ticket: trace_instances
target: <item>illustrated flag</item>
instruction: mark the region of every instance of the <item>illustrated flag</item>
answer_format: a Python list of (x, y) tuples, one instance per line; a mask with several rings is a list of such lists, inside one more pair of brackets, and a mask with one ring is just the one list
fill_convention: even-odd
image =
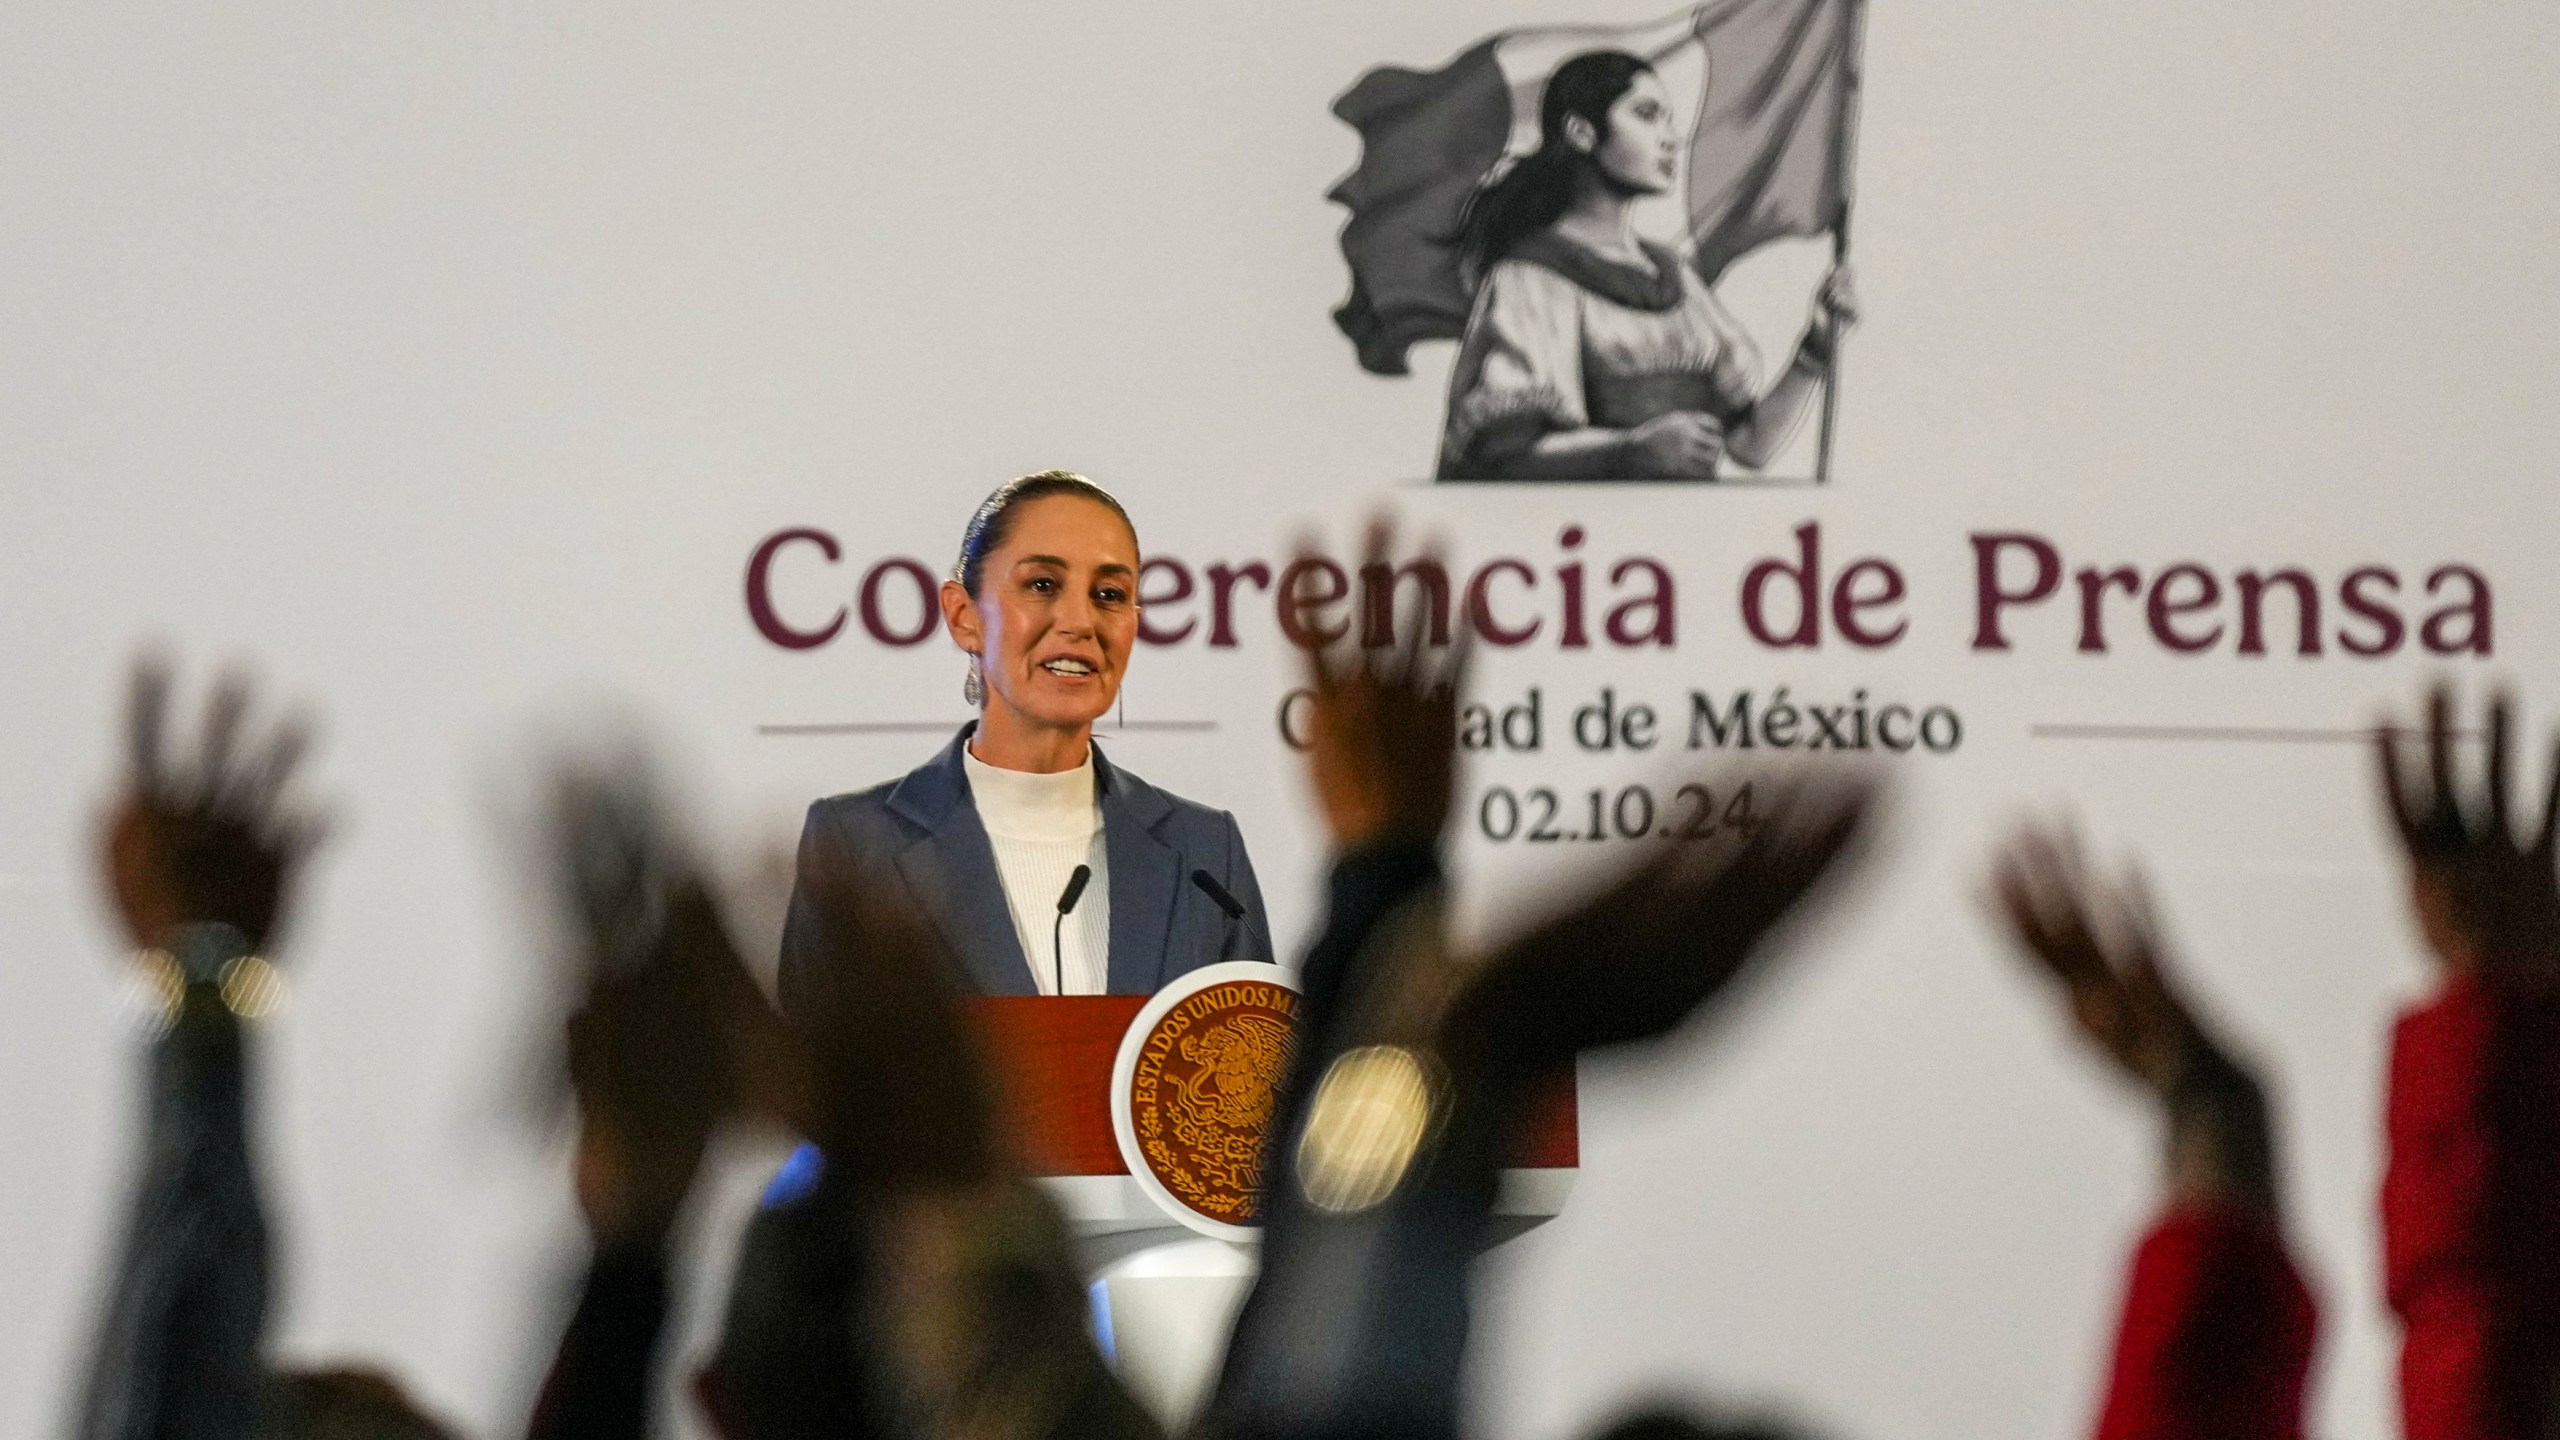
[(1835, 231), (1847, 209), (1853, 144), (1847, 89), (1855, 83), (1855, 0), (1737, 0), (1699, 8), (1696, 31), (1711, 56), (1712, 73), (1690, 147), (1687, 184), (1694, 269), (1711, 285), (1738, 257), (1774, 239)]
[(1712, 0), (1654, 23), (1631, 26), (1555, 26), (1505, 31), (1481, 41), (1435, 72), (1381, 66), (1361, 76), (1331, 107), (1362, 138), (1362, 159), (1327, 196), (1350, 211), (1340, 243), (1352, 273), (1352, 295), (1333, 314), (1369, 372), (1407, 374), (1406, 351), (1416, 341), (1459, 337), (1472, 303), (1457, 266), (1458, 225), (1468, 199), (1491, 175), (1537, 146), (1540, 102), (1548, 76), (1568, 58), (1594, 50), (1619, 49), (1663, 65), (1695, 46), (1704, 49), (1703, 97), (1689, 96), (1695, 123), (1687, 179), (1689, 226), (1701, 275), (1711, 281), (1737, 256), (1772, 239), (1835, 229), (1848, 197), (1845, 91), (1853, 58), (1854, 0)]

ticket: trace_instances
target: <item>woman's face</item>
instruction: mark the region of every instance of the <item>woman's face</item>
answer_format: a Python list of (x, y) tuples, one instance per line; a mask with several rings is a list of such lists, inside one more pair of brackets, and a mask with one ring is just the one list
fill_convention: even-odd
[(1593, 161), (1602, 174), (1629, 193), (1662, 194), (1674, 184), (1680, 144), (1667, 91), (1656, 73), (1638, 72), (1627, 91), (1609, 108), (1607, 129), (1592, 151)]
[(948, 629), (960, 647), (978, 654), (989, 710), (1002, 705), (1033, 728), (1082, 730), (1112, 708), (1123, 678), (1137, 627), (1137, 547), (1130, 526), (1108, 506), (1077, 495), (1048, 495), (1018, 505), (1002, 545), (985, 556), (975, 597), (954, 581), (944, 586), (943, 607)]

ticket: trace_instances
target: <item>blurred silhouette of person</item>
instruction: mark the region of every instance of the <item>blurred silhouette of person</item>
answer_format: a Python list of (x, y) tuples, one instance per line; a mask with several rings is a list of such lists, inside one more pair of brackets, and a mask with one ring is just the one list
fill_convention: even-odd
[(2511, 804), (2512, 705), (2503, 695), (2488, 705), (2485, 761), (2476, 784), (2457, 777), (2451, 693), (2439, 687), (2428, 700), (2424, 770), (2410, 775), (2395, 725), (2377, 728), (2380, 785), (2408, 871), (2411, 910), (2439, 974), (2436, 993), (2401, 1016), (2393, 1033), (2386, 1118), (2389, 1154), (2381, 1195), (2386, 1292), (2404, 1327), (2399, 1372), (2403, 1433), (2409, 1440), (2544, 1440), (2560, 1431), (2560, 878), (2555, 878), (2555, 837), (2560, 837), (2560, 748), (2542, 809), (2519, 840)]
[[(963, 965), (894, 879), (855, 856), (803, 857), (804, 984), (787, 1018), (749, 978), (713, 887), (639, 765), (557, 769), (549, 847), (571, 919), (562, 1069), (579, 1116), (575, 1181), (593, 1252), (528, 1429), (537, 1440), (639, 1440), (650, 1432), (671, 1306), (670, 1252), (710, 1141), (727, 1124), (772, 1124), (810, 1142), (770, 1189), (743, 1242), (719, 1342), (695, 1393), (726, 1440), (877, 1436), (939, 1440), (1160, 1440), (1095, 1347), (1065, 1226), (1007, 1156), (965, 1012)], [(1445, 930), (1441, 848), (1457, 780), (1456, 714), (1467, 650), (1427, 648), (1417, 630), (1398, 648), (1309, 657), (1308, 775), (1333, 851), (1325, 922), (1306, 958), (1299, 1056), (1280, 1093), (1263, 1171), (1264, 1261), (1199, 1433), (1220, 1440), (1455, 1437), (1471, 1260), (1486, 1244), (1498, 1170), (1535, 1086), (1583, 1053), (1648, 1044), (1723, 1002), (1770, 960), (1783, 924), (1848, 866), (1877, 801), (1869, 778), (1763, 777), (1765, 823), (1659, 851), (1476, 959), (1456, 954)], [(167, 670), (145, 663), (134, 677), (128, 770), (105, 824), (105, 879), (152, 1003), (144, 1139), (129, 1228), (109, 1281), (75, 1431), (84, 1440), (342, 1440), (449, 1435), (387, 1376), (361, 1367), (276, 1371), (263, 1356), (271, 1246), (251, 1134), (254, 1028), (283, 988), (271, 963), (321, 825), (292, 785), (310, 730), (295, 720), (252, 735), (246, 683), (218, 683), (188, 758), (166, 743)], [(2449, 694), (2429, 700), (2424, 766), (2412, 776), (2395, 727), (2377, 731), (2381, 785), (2410, 873), (2411, 905), (2442, 982), (2394, 1033), (2382, 1221), (2388, 1294), (2403, 1322), (2402, 1407), (2410, 1440), (2548, 1440), (2560, 1394), (2560, 755), (2539, 819), (2519, 838), (2510, 812), (2512, 707), (2492, 703), (2481, 779), (2458, 779)], [(2185, 993), (2141, 886), (2098, 881), (2067, 836), (2024, 830), (1993, 860), (1993, 907), (2091, 1047), (2159, 1111), (2166, 1137), (2162, 1211), (2133, 1254), (2099, 1440), (2296, 1440), (2318, 1316), (2284, 1241), (2276, 1124), (2263, 1079)], [(1784, 1424), (1648, 1406), (1611, 1423), (1607, 1440), (1785, 1435)], [(1394, 535), (1375, 525), (1367, 558), (1384, 562)]]
[(320, 821), (291, 795), (293, 776), (311, 737), (307, 723), (293, 718), (256, 737), (245, 733), (253, 698), (245, 679), (228, 676), (212, 689), (193, 756), (181, 759), (165, 741), (170, 673), (156, 660), (136, 665), (128, 709), (128, 769), (105, 819), (104, 883), (135, 954), (136, 988), (151, 1008), (141, 1153), (128, 1228), (107, 1288), (74, 1432), (82, 1440), (315, 1440), (327, 1437), (440, 1440), (449, 1434), (383, 1373), (360, 1367), (271, 1370), (264, 1355), (272, 1249), (252, 1135), (254, 1023), (277, 1006), (283, 982), (267, 957), (285, 934), (304, 866), (321, 833)]
[(581, 1293), (534, 1407), (528, 1433), (540, 1440), (639, 1440), (648, 1433), (669, 1310), (672, 1240), (710, 1141), (725, 1123), (796, 1118), (800, 1079), (795, 1042), (747, 973), (701, 869), (676, 837), (644, 767), (628, 759), (613, 766), (561, 762), (550, 784), (550, 868), (570, 922), (564, 956), (576, 1001), (567, 1022), (562, 1066), (576, 1109), (575, 1189), (593, 1246)]
[(2030, 828), (2013, 837), (1992, 864), (1993, 905), (2022, 952), (2061, 991), (2077, 1034), (2160, 1112), (2165, 1140), (2162, 1210), (2134, 1253), (2107, 1391), (2094, 1434), (2106, 1440), (2298, 1440), (2318, 1313), (2283, 1241), (2274, 1124), (2262, 1080), (2199, 1012), (2179, 982), (2143, 889), (2098, 881), (2068, 834)]
[[(1766, 827), (1726, 844), (1680, 844), (1528, 930), (1477, 965), (1453, 954), (1443, 931), (1440, 848), (1455, 785), (1457, 708), (1465, 648), (1435, 655), (1414, 635), (1394, 654), (1365, 649), (1345, 664), (1311, 651), (1308, 773), (1334, 849), (1326, 922), (1304, 961), (1299, 1059), (1284, 1087), (1263, 1165), (1263, 1262), (1200, 1430), (1221, 1440), (1457, 1435), (1457, 1394), (1469, 1323), (1468, 1268), (1486, 1243), (1500, 1165), (1533, 1086), (1583, 1052), (1655, 1040), (1733, 987), (1777, 924), (1838, 866), (1872, 805), (1872, 786), (1858, 781), (1785, 784)], [(1382, 523), (1370, 530), (1368, 559), (1383, 561), (1394, 537)]]
[(752, 983), (708, 884), (639, 769), (564, 771), (554, 785), (554, 850), (578, 941), (569, 956), (578, 1002), (567, 1026), (566, 1068), (579, 1115), (578, 1191), (595, 1242), (589, 1270), (529, 1427), (536, 1440), (638, 1440), (647, 1433), (669, 1312), (671, 1239), (713, 1133), (735, 1121), (773, 1122), (806, 1139), (747, 1227), (716, 1351), (693, 1388), (709, 1420), (729, 1440), (811, 1437), (1120, 1437), (1153, 1440), (1160, 1432), (1120, 1387), (1086, 1329), (1086, 1300), (1062, 1221), (1001, 1153), (993, 1104), (966, 1025), (958, 963), (889, 877), (837, 856), (802, 866), (797, 885), (810, 903), (805, 986), (787, 1022)]
[(936, 932), (883, 877), (849, 865), (802, 872), (823, 922), (807, 939), (824, 955), (794, 1017), (810, 1056), (810, 1141), (770, 1188), (742, 1241), (720, 1342), (700, 1386), (713, 1413), (737, 1440), (864, 1433), (930, 1437), (1154, 1439), (1162, 1430), (1123, 1389), (1093, 1340), (1084, 1285), (1064, 1222), (1044, 1194), (1023, 1177), (998, 1137), (996, 1100), (964, 1008), (965, 982)]

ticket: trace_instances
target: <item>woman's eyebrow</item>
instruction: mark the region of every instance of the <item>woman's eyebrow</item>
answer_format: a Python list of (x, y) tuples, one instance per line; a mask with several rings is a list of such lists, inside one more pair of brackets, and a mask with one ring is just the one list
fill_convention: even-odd
[[(1021, 557), (1015, 562), (1017, 566), (1034, 565), (1048, 565), (1063, 569), (1069, 568), (1069, 562), (1062, 557), (1045, 554), (1034, 554)], [(1134, 567), (1118, 562), (1108, 562), (1094, 568), (1097, 575), (1132, 575), (1136, 573)]]

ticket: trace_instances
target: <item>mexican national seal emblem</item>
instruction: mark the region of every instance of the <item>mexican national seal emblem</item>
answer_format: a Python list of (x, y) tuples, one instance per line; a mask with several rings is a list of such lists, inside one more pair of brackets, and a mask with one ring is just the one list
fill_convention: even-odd
[(1197, 970), (1151, 1000), (1124, 1036), (1115, 1070), (1113, 1093), (1115, 1127), (1128, 1169), (1175, 1220), (1221, 1238), (1244, 1238), (1253, 1234), (1263, 1146), (1279, 1088), (1294, 1053), (1298, 995), (1285, 970), (1261, 963), (1231, 963)]

